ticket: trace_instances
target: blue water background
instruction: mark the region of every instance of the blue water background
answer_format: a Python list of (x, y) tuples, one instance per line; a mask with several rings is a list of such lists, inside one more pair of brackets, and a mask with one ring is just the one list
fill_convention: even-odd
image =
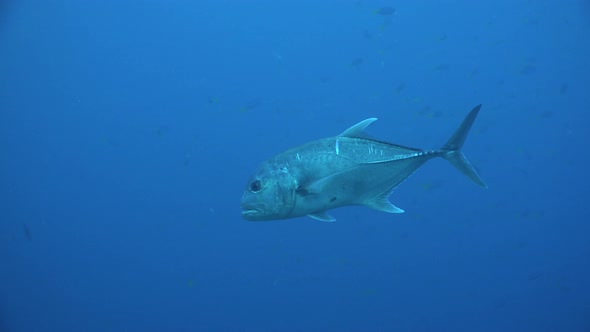
[[(0, 4), (0, 331), (590, 331), (589, 153), (590, 129), (590, 2), (581, 0), (419, 1), (178, 1), (52, 1), (12, 0)], [(261, 161), (292, 146), (338, 133), (366, 117), (380, 118), (367, 131), (380, 139), (420, 148), (439, 148), (470, 109), (480, 103), (484, 105), (464, 148), (490, 189), (480, 189), (442, 159), (429, 162), (396, 190), (390, 199), (407, 213), (393, 215), (356, 206), (331, 211), (338, 221), (329, 224), (308, 218), (258, 223), (241, 220), (239, 203), (247, 179)], [(396, 15), (384, 16), (374, 12), (384, 6), (396, 7)]]

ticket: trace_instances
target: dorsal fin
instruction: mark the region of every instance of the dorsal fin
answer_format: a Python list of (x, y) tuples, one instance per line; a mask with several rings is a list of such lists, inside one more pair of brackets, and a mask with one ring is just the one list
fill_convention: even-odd
[(377, 120), (377, 118), (368, 118), (352, 126), (339, 135), (340, 136), (356, 138), (364, 138), (368, 136), (364, 133), (364, 129), (370, 125), (373, 122)]

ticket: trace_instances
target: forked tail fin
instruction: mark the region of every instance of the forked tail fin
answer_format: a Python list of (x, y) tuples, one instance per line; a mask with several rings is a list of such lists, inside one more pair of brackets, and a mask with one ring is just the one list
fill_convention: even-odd
[(465, 118), (461, 124), (447, 142), (440, 150), (442, 157), (448, 161), (461, 172), (468, 177), (475, 183), (483, 188), (487, 188), (487, 186), (477, 173), (476, 171), (466, 158), (462, 152), (461, 149), (470, 130), (475, 120), (482, 105), (481, 104), (473, 108)]

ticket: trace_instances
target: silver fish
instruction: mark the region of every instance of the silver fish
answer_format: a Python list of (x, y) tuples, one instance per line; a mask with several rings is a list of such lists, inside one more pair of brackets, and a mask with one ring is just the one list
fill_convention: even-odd
[(448, 161), (477, 185), (488, 188), (462, 153), (461, 149), (481, 107), (477, 105), (466, 117), (446, 143), (439, 150), (424, 150), (392, 144), (372, 138), (364, 133), (365, 128), (378, 119), (370, 118), (362, 121), (346, 130), (340, 135), (310, 142), (283, 152), (262, 163), (254, 174), (249, 180), (241, 201), (242, 218), (252, 221), (262, 221), (293, 218), (305, 216), (324, 221), (335, 221), (326, 211), (343, 206), (362, 205), (389, 213), (400, 213), (405, 212), (391, 203), (388, 198), (394, 189), (426, 162), (432, 158), (441, 157)]

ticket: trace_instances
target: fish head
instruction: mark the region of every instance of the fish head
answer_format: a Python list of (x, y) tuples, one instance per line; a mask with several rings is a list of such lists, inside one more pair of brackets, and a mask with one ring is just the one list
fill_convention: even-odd
[(241, 202), (242, 216), (245, 220), (254, 221), (265, 221), (288, 218), (295, 206), (295, 191), (297, 187), (297, 182), (295, 178), (289, 170), (287, 164), (281, 164), (266, 162), (251, 176), (246, 186)]

